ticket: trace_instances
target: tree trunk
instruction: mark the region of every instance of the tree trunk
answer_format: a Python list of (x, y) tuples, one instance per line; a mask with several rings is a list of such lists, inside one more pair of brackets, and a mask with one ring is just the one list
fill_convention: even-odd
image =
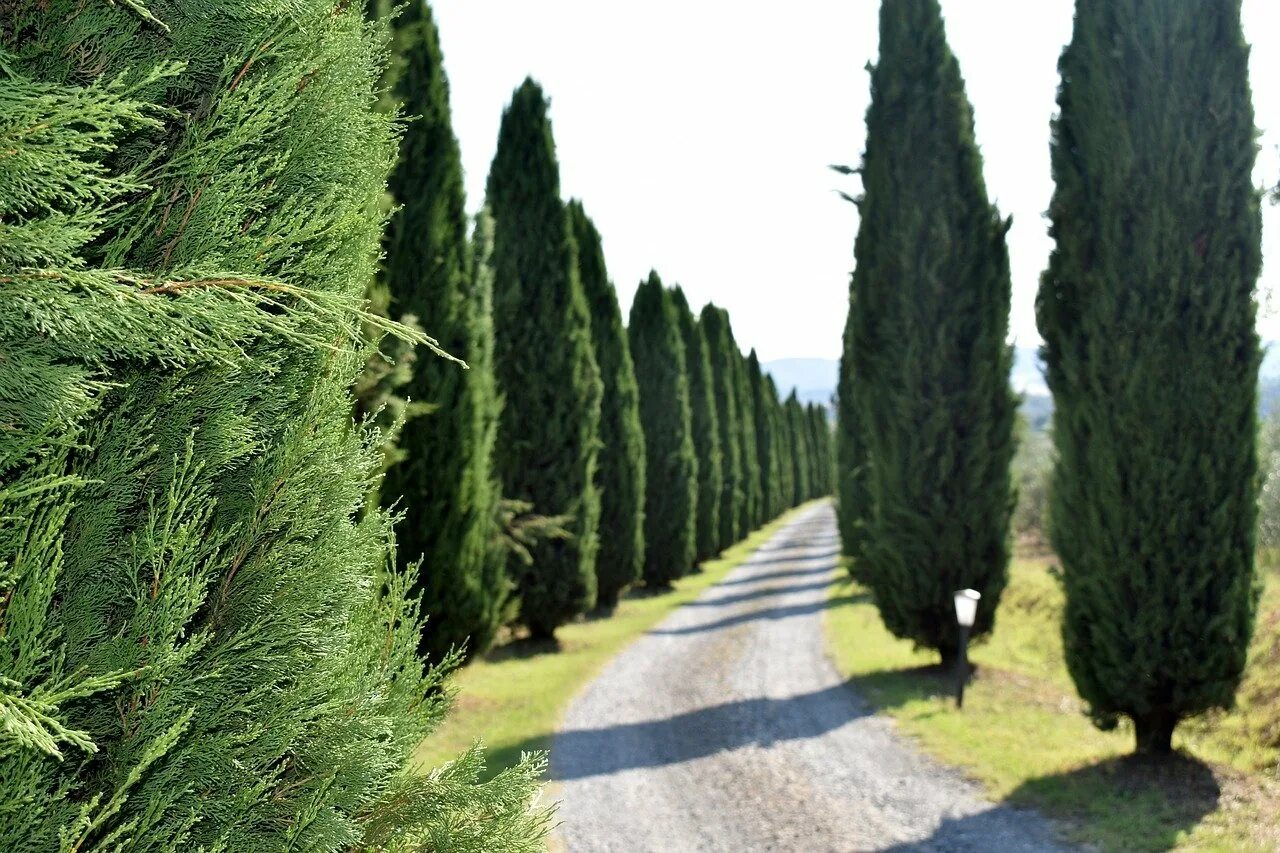
[(1178, 716), (1170, 712), (1153, 712), (1146, 715), (1134, 717), (1136, 736), (1136, 753), (1147, 755), (1166, 755), (1172, 752), (1171, 738), (1178, 721)]

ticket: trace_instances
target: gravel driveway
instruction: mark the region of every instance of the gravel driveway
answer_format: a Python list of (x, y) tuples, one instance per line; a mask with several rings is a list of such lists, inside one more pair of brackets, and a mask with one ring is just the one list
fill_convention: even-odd
[(559, 841), (570, 851), (861, 851), (865, 850), (978, 851), (1058, 850), (1049, 825), (1035, 814), (987, 802), (973, 785), (916, 752), (886, 718), (874, 714), (842, 681), (824, 653), (822, 614), (838, 548), (833, 511), (825, 504), (798, 517), (727, 578), (629, 647), (574, 701), (552, 748), (552, 773), (561, 799)]

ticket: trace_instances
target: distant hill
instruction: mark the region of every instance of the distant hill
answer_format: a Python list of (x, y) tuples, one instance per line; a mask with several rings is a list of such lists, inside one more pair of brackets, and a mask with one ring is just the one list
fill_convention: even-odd
[(800, 400), (805, 403), (817, 402), (825, 405), (830, 403), (835, 394), (838, 381), (839, 362), (835, 359), (807, 358), (787, 358), (762, 363), (762, 369), (773, 377), (781, 397), (786, 398), (794, 388)]
[[(838, 381), (839, 363), (837, 359), (806, 358), (788, 358), (763, 363), (762, 368), (774, 378), (781, 396), (786, 397), (794, 387), (802, 402), (816, 402), (829, 405), (834, 397)], [(1015, 346), (1011, 383), (1014, 389), (1024, 396), (1022, 411), (1034, 429), (1045, 429), (1051, 418), (1053, 407), (1045, 380), (1037, 346)], [(1260, 410), (1265, 416), (1280, 406), (1280, 342), (1266, 342), (1264, 357), (1260, 372)]]

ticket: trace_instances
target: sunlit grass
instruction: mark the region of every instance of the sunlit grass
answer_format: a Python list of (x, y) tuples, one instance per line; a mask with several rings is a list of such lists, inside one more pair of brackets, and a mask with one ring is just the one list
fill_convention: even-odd
[(1174, 741), (1185, 757), (1161, 766), (1132, 761), (1132, 731), (1099, 732), (1086, 718), (1063, 661), (1060, 628), (1062, 593), (1046, 559), (1015, 562), (992, 637), (970, 652), (979, 672), (966, 691), (964, 711), (954, 709), (954, 678), (935, 669), (936, 656), (913, 650), (911, 644), (892, 637), (883, 627), (868, 594), (845, 578), (832, 589), (833, 606), (826, 617), (829, 643), (835, 663), (865, 697), (897, 719), (901, 728), (937, 759), (960, 767), (985, 786), (991, 798), (1041, 809), (1059, 819), (1070, 841), (1091, 843), (1105, 850), (1161, 850), (1179, 846), (1216, 850), (1277, 849), (1276, 810), (1280, 797), (1274, 777), (1258, 770), (1275, 762), (1275, 748), (1261, 746), (1256, 732), (1274, 723), (1280, 709), (1266, 703), (1269, 685), (1280, 681), (1274, 657), (1280, 585), (1272, 583), (1265, 596), (1253, 664), (1241, 696), (1254, 697), (1252, 705), (1238, 713), (1191, 721), (1181, 727)]
[(419, 747), (414, 760), (428, 768), (454, 758), (478, 738), (487, 744), (490, 773), (516, 763), (522, 751), (549, 749), (558, 722), (573, 697), (618, 653), (678, 607), (697, 598), (705, 589), (722, 579), (800, 510), (794, 510), (767, 525), (704, 566), (702, 572), (679, 580), (671, 592), (651, 596), (643, 592), (626, 595), (611, 617), (575, 622), (558, 630), (559, 650), (521, 640), (501, 646), (459, 672), (453, 681), (459, 691), (456, 707), (443, 726)]

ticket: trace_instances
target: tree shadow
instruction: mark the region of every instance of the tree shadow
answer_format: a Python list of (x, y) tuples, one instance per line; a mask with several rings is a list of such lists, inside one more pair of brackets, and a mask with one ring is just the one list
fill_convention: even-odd
[[(815, 553), (813, 548), (807, 546), (799, 549), (782, 549), (776, 552), (757, 552), (757, 558), (741, 564), (748, 569), (762, 566), (785, 565), (806, 565), (816, 563), (821, 563), (832, 569), (839, 554), (837, 549), (822, 550)], [(797, 551), (797, 554), (790, 554), (789, 551)]]
[(687, 606), (696, 608), (719, 607), (785, 594), (826, 590), (831, 587), (831, 582), (827, 580), (787, 586), (775, 586), (718, 597), (701, 599), (689, 602)]
[(889, 845), (875, 848), (883, 853), (981, 853), (1023, 851), (1030, 853), (1049, 850), (1060, 850), (1064, 847), (1055, 837), (1053, 825), (1042, 819), (1038, 814), (1002, 804), (974, 814), (944, 819), (926, 839)]
[(823, 598), (807, 603), (766, 608), (741, 613), (704, 623), (675, 628), (650, 630), (649, 635), (682, 636), (716, 631), (755, 621), (776, 620), (809, 615), (846, 604), (858, 603), (864, 599), (860, 596), (845, 595), (831, 599)]
[(873, 712), (843, 683), (809, 693), (781, 698), (760, 697), (729, 702), (660, 719), (615, 725), (603, 728), (561, 731), (553, 740), (551, 780), (572, 781), (635, 769), (667, 766), (749, 746), (767, 747), (776, 743), (822, 736), (856, 719)]
[(491, 662), (499, 662), (507, 660), (524, 659), (546, 654), (554, 654), (563, 650), (560, 640), (556, 638), (544, 638), (522, 637), (513, 640), (503, 645), (495, 647), (484, 655), (485, 660)]
[[(831, 573), (835, 567), (831, 562), (826, 562), (814, 567), (783, 571), (779, 571), (755, 574), (731, 580), (722, 581), (717, 587), (730, 587), (751, 584), (768, 580), (784, 580), (817, 576)], [(787, 561), (793, 563), (798, 561)]]
[(1217, 810), (1223, 792), (1212, 767), (1197, 758), (1181, 752), (1161, 757), (1131, 755), (1114, 758), (1070, 771), (1029, 780), (1010, 793), (1008, 800), (1017, 805), (1040, 808), (1067, 816), (1073, 823), (1090, 827), (1090, 836), (1097, 832), (1116, 833), (1116, 838), (1086, 838), (1111, 850), (1118, 845), (1132, 850), (1132, 838), (1142, 838), (1140, 850), (1167, 850), (1177, 845), (1181, 835), (1197, 826), (1205, 817)]

